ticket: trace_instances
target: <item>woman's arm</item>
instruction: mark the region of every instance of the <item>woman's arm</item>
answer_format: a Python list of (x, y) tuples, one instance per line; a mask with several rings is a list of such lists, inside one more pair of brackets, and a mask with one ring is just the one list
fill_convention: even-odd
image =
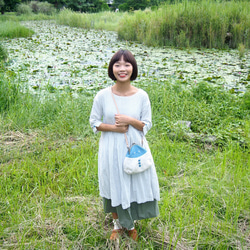
[(137, 130), (142, 131), (143, 131), (143, 128), (145, 124), (141, 121), (136, 119), (129, 116), (124, 115), (120, 114), (116, 114), (115, 117), (115, 121), (116, 121), (115, 125), (119, 127), (122, 126), (126, 126), (130, 125), (137, 129)]
[(114, 125), (110, 124), (101, 123), (97, 128), (96, 126), (97, 131), (110, 132), (125, 133), (128, 131), (128, 125), (121, 125), (119, 126), (115, 124)]

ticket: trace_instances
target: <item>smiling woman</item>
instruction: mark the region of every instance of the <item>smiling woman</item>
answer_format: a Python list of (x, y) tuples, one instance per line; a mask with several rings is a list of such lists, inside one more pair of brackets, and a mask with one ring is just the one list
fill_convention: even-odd
[(141, 89), (135, 87), (131, 85), (131, 81), (135, 80), (137, 76), (137, 64), (135, 59), (131, 52), (127, 50), (120, 50), (115, 53), (110, 61), (108, 71), (110, 78), (115, 81), (114, 85), (100, 91), (95, 97), (90, 117), (90, 123), (95, 133), (101, 130), (101, 136), (99, 144), (98, 170), (100, 195), (103, 199), (104, 212), (108, 213), (112, 213), (114, 226), (110, 240), (116, 240), (127, 230), (128, 234), (133, 240), (138, 240), (138, 236), (135, 227), (134, 220), (138, 220), (155, 217), (159, 215), (158, 202), (160, 197), (158, 179), (154, 164), (149, 168), (140, 173), (129, 175), (124, 169), (123, 162), (129, 146), (131, 146), (135, 143), (143, 146), (146, 150), (150, 152), (149, 146), (145, 136), (152, 126), (151, 117), (151, 105), (147, 93)]

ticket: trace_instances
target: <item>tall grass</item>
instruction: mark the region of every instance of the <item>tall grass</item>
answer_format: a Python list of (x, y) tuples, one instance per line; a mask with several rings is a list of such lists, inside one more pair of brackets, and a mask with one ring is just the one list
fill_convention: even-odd
[(118, 27), (119, 23), (119, 20), (126, 14), (122, 13), (108, 12), (109, 11), (98, 13), (79, 13), (72, 11), (68, 9), (65, 9), (61, 11), (60, 12), (56, 18), (56, 19), (59, 24), (66, 25), (73, 27), (78, 27), (88, 29), (94, 29), (103, 30), (116, 31)]
[(35, 13), (29, 14), (25, 14), (17, 15), (16, 13), (12, 12), (8, 12), (3, 15), (0, 15), (0, 21), (9, 21), (16, 22), (25, 21), (42, 20), (51, 20), (55, 19), (56, 13), (52, 15), (47, 15), (42, 13), (34, 14)]
[[(97, 170), (98, 136), (94, 136), (88, 121), (94, 95), (87, 95), (84, 91), (74, 98), (70, 92), (54, 92), (43, 97), (42, 93), (34, 95), (13, 85), (11, 80), (7, 81), (2, 76), (0, 87), (2, 106), (0, 118), (0, 161), (1, 167), (0, 184), (0, 245), (4, 248), (49, 248), (57, 249), (66, 248), (101, 249), (112, 248), (107, 241), (111, 229), (109, 216), (105, 218), (98, 192)], [(160, 214), (158, 218), (138, 222), (136, 226), (139, 232), (140, 239), (137, 245), (126, 238), (120, 240), (120, 249), (128, 248), (133, 249), (245, 249), (249, 247), (248, 235), (249, 207), (249, 149), (231, 136), (219, 147), (215, 144), (198, 143), (183, 137), (169, 139), (169, 132), (175, 132), (174, 125), (178, 120), (189, 119), (194, 123), (193, 132), (213, 132), (209, 127), (223, 133), (229, 126), (233, 135), (234, 125), (245, 132), (241, 135), (249, 142), (250, 112), (246, 105), (247, 101), (239, 96), (233, 96), (218, 89), (201, 84), (189, 91), (182, 89), (181, 85), (172, 86), (168, 81), (147, 83), (137, 82), (136, 85), (144, 88), (149, 94), (152, 106), (154, 126), (147, 136), (156, 164), (161, 189)]]
[(135, 40), (148, 45), (159, 46), (196, 47), (219, 48), (227, 48), (225, 47), (237, 48), (240, 43), (244, 44), (248, 49), (250, 46), (250, 38), (249, 34), (250, 20), (249, 11), (250, 13), (249, 1), (242, 1), (236, 2), (232, 1), (226, 2), (206, 1), (187, 1), (170, 5), (163, 5), (158, 9), (154, 11), (149, 10), (136, 12), (132, 15), (125, 15), (119, 26), (118, 35), (120, 39), (131, 40)]
[(18, 22), (12, 21), (2, 21), (4, 22), (0, 22), (0, 38), (7, 38), (24, 37), (28, 37), (34, 34), (35, 33), (31, 30), (23, 26)]

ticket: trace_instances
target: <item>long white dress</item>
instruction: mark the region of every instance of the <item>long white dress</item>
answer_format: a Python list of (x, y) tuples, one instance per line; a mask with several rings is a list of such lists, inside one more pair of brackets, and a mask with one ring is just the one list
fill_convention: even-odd
[[(160, 199), (158, 179), (157, 176), (155, 166), (152, 167), (142, 173), (131, 175), (126, 174), (123, 170), (123, 161), (127, 152), (127, 147), (124, 134), (112, 132), (101, 132), (101, 136), (99, 142), (98, 167), (98, 172), (100, 196), (111, 200), (112, 208), (121, 205), (123, 209), (129, 208), (132, 202), (136, 202), (139, 204)], [(151, 108), (149, 99), (147, 93), (140, 88), (134, 95), (128, 96), (122, 96), (114, 95), (120, 114), (128, 115), (145, 123), (142, 133), (133, 127), (129, 126), (127, 134), (129, 145), (133, 143), (141, 144), (143, 137), (143, 147), (150, 151), (145, 135), (152, 126), (151, 119)], [(94, 99), (90, 119), (90, 124), (96, 134), (98, 132), (96, 128), (102, 123), (111, 124), (115, 124), (115, 115), (117, 112), (116, 107), (112, 98), (111, 87), (108, 87), (98, 92)]]

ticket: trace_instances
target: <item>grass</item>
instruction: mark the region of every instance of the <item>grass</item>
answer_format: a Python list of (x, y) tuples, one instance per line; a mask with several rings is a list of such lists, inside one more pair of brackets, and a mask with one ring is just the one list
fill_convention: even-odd
[(62, 25), (67, 25), (73, 27), (79, 27), (87, 29), (107, 30), (112, 31), (117, 31), (119, 24), (119, 20), (121, 20), (125, 14), (123, 13), (107, 12), (109, 11), (98, 13), (79, 13), (66, 9), (64, 10), (60, 11), (56, 18), (57, 22)]
[[(181, 84), (172, 85), (169, 80), (159, 81), (155, 80), (151, 82), (135, 82), (136, 86), (141, 87), (149, 93), (153, 114), (153, 127), (147, 136), (155, 161), (160, 184), (161, 198), (159, 203), (160, 217), (141, 221), (136, 224), (140, 238), (136, 244), (126, 237), (120, 241), (120, 249), (249, 249), (249, 226), (250, 210), (249, 187), (250, 95), (249, 89), (243, 96), (201, 82), (189, 89), (183, 88)], [(42, 93), (32, 94), (22, 86), (13, 84), (16, 73), (6, 79), (2, 75), (6, 68), (1, 64), (0, 78), (0, 248), (7, 249), (109, 249), (113, 247), (107, 240), (111, 230), (111, 217), (103, 213), (102, 205), (98, 190), (97, 168), (98, 152), (98, 136), (94, 136), (88, 121), (94, 95), (97, 90), (90, 94), (82, 90), (78, 98), (73, 98), (71, 91), (62, 92), (55, 90), (44, 98)], [(137, 12), (133, 14), (124, 13), (80, 14), (65, 10), (65, 23), (63, 23), (63, 15), (59, 16), (59, 22), (70, 25), (81, 25), (84, 20), (90, 25), (86, 28), (116, 29), (118, 21), (129, 16), (127, 26), (137, 28), (133, 18), (144, 14)], [(23, 20), (30, 17), (8, 15), (8, 21), (1, 17), (1, 25), (10, 23), (12, 28), (18, 20)], [(148, 27), (146, 21), (137, 23), (140, 27), (137, 35), (143, 37), (143, 30)], [(192, 121), (190, 130), (177, 125), (178, 121)], [(244, 52), (247, 47), (246, 42), (238, 45), (240, 57), (244, 57)], [(160, 41), (159, 33), (153, 33), (152, 28), (147, 34), (156, 41)], [(159, 8), (158, 12), (144, 11), (148, 17), (161, 13)], [(183, 42), (186, 35), (183, 30), (178, 39)], [(213, 143), (205, 139), (214, 135), (216, 139)], [(5, 34), (17, 34), (8, 28)], [(132, 31), (130, 39), (137, 39)], [(176, 20), (169, 18), (169, 25)], [(150, 19), (152, 24), (157, 24), (154, 19)], [(156, 30), (164, 26), (154, 26)], [(193, 45), (189, 41), (185, 45)], [(170, 38), (175, 34), (170, 32)]]
[(2, 21), (4, 22), (0, 22), (0, 38), (9, 38), (24, 37), (28, 37), (34, 34), (34, 32), (23, 26), (18, 22), (12, 21)]
[[(152, 105), (154, 126), (147, 136), (151, 147), (157, 169), (161, 189), (160, 214), (158, 218), (136, 222), (141, 238), (137, 244), (124, 237), (120, 242), (120, 249), (130, 247), (134, 249), (194, 249), (243, 249), (249, 247), (249, 202), (249, 119), (250, 113), (244, 98), (201, 83), (188, 91), (181, 89), (181, 85), (173, 86), (167, 81), (159, 83), (156, 81), (149, 84), (137, 81), (136, 86), (143, 87), (149, 94)], [(1, 77), (1, 95), (10, 97), (4, 99), (5, 105), (1, 111), (0, 124), (0, 160), (1, 166), (0, 209), (0, 245), (5, 248), (82, 248), (99, 249), (111, 248), (110, 243), (106, 241), (111, 230), (111, 218), (103, 213), (101, 201), (98, 192), (97, 167), (98, 151), (98, 136), (94, 136), (88, 123), (88, 119), (94, 95), (82, 92), (80, 98), (73, 98), (70, 93), (55, 92), (40, 100), (39, 93), (35, 96), (17, 86), (12, 87), (12, 80)], [(193, 120), (192, 132), (197, 134), (214, 132), (206, 124), (210, 121), (216, 136), (228, 134), (213, 144), (186, 138), (185, 132), (174, 126), (177, 120)], [(233, 136), (239, 132), (239, 128), (242, 132), (239, 139)], [(214, 115), (217, 109), (221, 111), (216, 113), (217, 119)], [(172, 138), (171, 133), (178, 135)], [(232, 130), (229, 134), (227, 126)], [(243, 139), (245, 144), (240, 144)]]
[(151, 46), (199, 47), (224, 49), (227, 48), (239, 48), (241, 52), (240, 56), (242, 56), (242, 48), (250, 48), (250, 38), (249, 34), (250, 18), (249, 12), (250, 12), (248, 1), (204, 1), (185, 1), (162, 5), (158, 9), (130, 12), (105, 12), (89, 14), (74, 12), (68, 9), (64, 9), (59, 12), (52, 15), (37, 14), (16, 16), (9, 14), (1, 16), (0, 20), (18, 21), (31, 20), (40, 20), (51, 19), (56, 20), (58, 24), (67, 25), (73, 27), (78, 27), (86, 29), (91, 29), (117, 31), (119, 39), (130, 41), (136, 41)]
[(237, 2), (233, 1), (224, 1), (220, 2), (212, 1), (185, 1), (182, 3), (177, 3), (170, 5), (166, 4), (155, 10), (138, 11), (131, 15), (124, 16), (119, 25), (118, 34), (119, 39), (132, 40), (151, 46), (201, 47), (212, 48), (237, 48), (242, 43), (248, 49), (250, 45), (250, 38), (248, 34), (248, 30), (250, 25), (249, 6), (248, 1), (241, 1)]

